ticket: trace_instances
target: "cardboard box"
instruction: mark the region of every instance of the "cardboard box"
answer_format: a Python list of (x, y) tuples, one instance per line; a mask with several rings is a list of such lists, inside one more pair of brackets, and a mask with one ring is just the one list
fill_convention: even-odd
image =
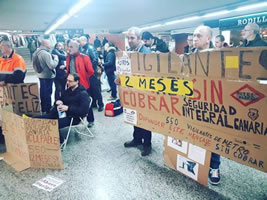
[[(123, 82), (120, 88), (120, 96), (124, 109), (125, 119), (128, 123), (180, 139), (184, 140), (201, 147), (262, 171), (267, 172), (267, 156), (265, 153), (267, 149), (267, 120), (266, 116), (267, 110), (267, 99), (265, 95), (267, 94), (267, 85), (261, 83), (257, 80), (262, 80), (267, 79), (267, 75), (266, 56), (267, 48), (227, 49), (204, 52), (188, 55), (180, 56), (174, 53), (164, 54), (148, 54), (132, 53), (128, 55), (131, 60), (131, 75), (128, 74), (122, 78)], [(148, 81), (144, 84), (144, 77), (149, 77)], [(183, 95), (179, 95), (179, 91), (184, 90)], [(164, 86), (172, 90), (171, 94)], [(174, 80), (171, 84), (166, 79)], [(185, 89), (185, 84), (187, 87), (187, 92)], [(193, 86), (189, 85), (192, 81)], [(131, 80), (135, 80), (134, 84)]]
[(208, 176), (210, 164), (211, 152), (187, 142), (167, 136), (164, 141), (164, 145), (165, 149), (163, 154), (164, 156), (165, 165), (187, 176), (203, 185), (208, 186)]

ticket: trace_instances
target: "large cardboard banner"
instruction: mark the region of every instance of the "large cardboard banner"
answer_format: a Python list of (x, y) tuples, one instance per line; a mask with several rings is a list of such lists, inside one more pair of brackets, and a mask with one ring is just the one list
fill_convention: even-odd
[(124, 109), (125, 121), (134, 125), (190, 142), (196, 145), (267, 173), (267, 129), (266, 125), (267, 121), (266, 115), (267, 111), (267, 86), (258, 80), (267, 80), (267, 48), (250, 48), (248, 49), (228, 49), (220, 51), (212, 51), (180, 56), (172, 53), (166, 54), (148, 54), (132, 53), (128, 55), (131, 65), (131, 72), (121, 76), (120, 96)]
[(40, 106), (39, 95), (38, 84), (36, 83), (22, 83), (20, 84), (8, 84), (4, 87), (0, 87), (0, 107), (2, 108), (7, 105), (12, 105), (13, 109), (13, 112), (19, 115), (25, 114), (29, 116), (33, 116), (40, 115)]
[(63, 165), (62, 160), (59, 139), (58, 124), (57, 120), (36, 119), (28, 118), (23, 118), (11, 112), (2, 111), (3, 121), (3, 133), (5, 137), (6, 146), (7, 152), (1, 155), (7, 163), (17, 170), (17, 171), (21, 171), (30, 167), (35, 168), (63, 169)]

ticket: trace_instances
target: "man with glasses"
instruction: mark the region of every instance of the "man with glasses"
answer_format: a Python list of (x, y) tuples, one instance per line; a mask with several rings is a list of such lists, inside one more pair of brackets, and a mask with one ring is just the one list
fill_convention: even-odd
[[(76, 73), (72, 73), (68, 75), (67, 80), (67, 84), (68, 88), (64, 91), (59, 99), (55, 103), (51, 111), (47, 114), (39, 116), (34, 117), (36, 118), (49, 119), (58, 119), (58, 123), (59, 129), (69, 126), (71, 121), (71, 118), (73, 118), (73, 125), (77, 125), (80, 121), (80, 117), (81, 118), (85, 117), (88, 112), (89, 102), (89, 96), (87, 92), (84, 87), (80, 84), (80, 76)], [(60, 135), (60, 143), (63, 143), (65, 138), (63, 135)], [(59, 113), (65, 113), (65, 116), (60, 115)]]
[(254, 47), (267, 46), (267, 43), (260, 37), (259, 32), (259, 25), (254, 23), (249, 23), (251, 24), (247, 24), (243, 30), (241, 32), (241, 36), (244, 40), (243, 45), (239, 46), (242, 47)]
[(187, 39), (188, 46), (187, 44), (184, 48), (184, 53), (189, 53), (194, 52), (193, 43), (193, 34), (189, 33), (191, 34), (188, 34)]
[[(66, 64), (67, 74), (72, 73), (77, 73), (80, 77), (80, 84), (84, 86), (84, 87), (90, 95), (89, 89), (90, 87), (90, 83), (89, 79), (94, 73), (93, 67), (89, 57), (87, 55), (80, 53), (80, 46), (78, 42), (74, 40), (71, 40), (69, 44), (69, 53), (66, 59)], [(94, 117), (92, 108), (90, 106), (88, 113), (87, 119), (88, 123), (88, 126), (91, 127), (94, 125)]]

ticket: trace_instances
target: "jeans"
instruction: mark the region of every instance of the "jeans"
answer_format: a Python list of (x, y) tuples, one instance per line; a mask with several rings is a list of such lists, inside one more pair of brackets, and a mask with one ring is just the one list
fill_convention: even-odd
[(90, 78), (90, 92), (92, 95), (93, 100), (93, 104), (91, 105), (96, 105), (96, 102), (99, 108), (104, 107), (103, 99), (102, 96), (101, 91), (101, 87), (100, 80), (94, 75), (93, 74)]
[[(134, 126), (134, 131), (133, 135), (135, 143), (143, 143), (144, 146), (151, 146), (151, 142), (152, 136), (151, 131), (149, 131), (145, 129)], [(144, 139), (144, 142), (142, 142), (142, 139)]]
[(108, 80), (108, 82), (110, 86), (111, 90), (111, 95), (113, 98), (117, 98), (117, 88), (115, 82), (114, 84), (115, 76), (114, 72), (110, 72), (112, 73), (106, 73)]
[(66, 79), (56, 79), (54, 80), (55, 84), (55, 90), (56, 88), (55, 93), (55, 101), (59, 99), (64, 91), (65, 91), (66, 81)]
[(219, 169), (220, 163), (220, 155), (216, 154), (217, 153), (212, 153), (211, 156), (210, 168), (215, 169)]
[(39, 78), (40, 84), (40, 92), (41, 108), (42, 112), (49, 112), (51, 108), (51, 99), (52, 91), (53, 79), (45, 79)]

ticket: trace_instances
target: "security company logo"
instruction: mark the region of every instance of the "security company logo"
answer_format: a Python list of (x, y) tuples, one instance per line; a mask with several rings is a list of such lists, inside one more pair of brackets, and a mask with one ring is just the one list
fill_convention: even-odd
[(265, 95), (253, 88), (247, 84), (245, 84), (245, 85), (236, 91), (231, 94), (231, 96), (245, 107), (251, 104), (255, 103), (259, 101), (263, 98), (265, 97)]

